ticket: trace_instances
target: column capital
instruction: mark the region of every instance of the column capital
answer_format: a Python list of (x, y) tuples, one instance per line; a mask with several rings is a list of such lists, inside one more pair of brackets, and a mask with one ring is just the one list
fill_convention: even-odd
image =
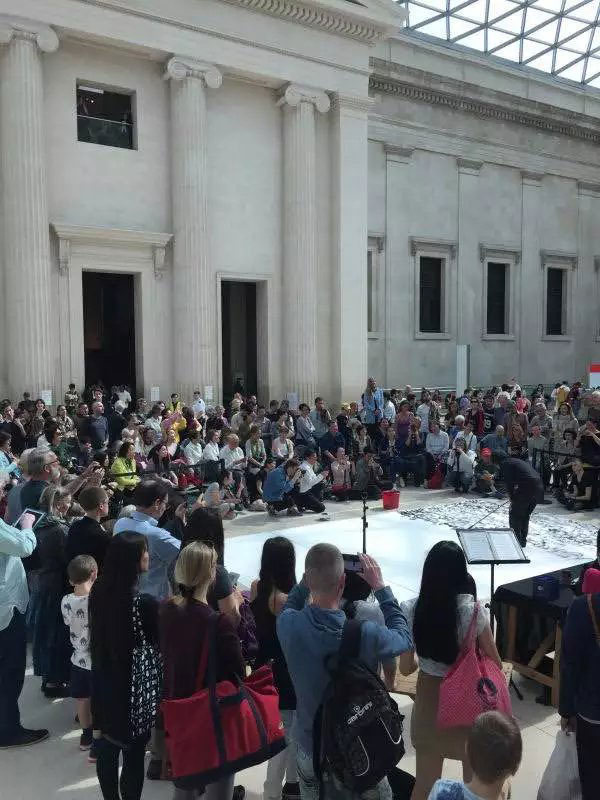
[(11, 41), (20, 39), (34, 42), (42, 52), (49, 53), (55, 52), (59, 46), (59, 40), (57, 35), (53, 28), (38, 22), (10, 15), (0, 15), (0, 45), (8, 45)]
[(191, 58), (179, 56), (172, 56), (167, 63), (164, 76), (165, 80), (172, 80), (181, 81), (190, 77), (200, 79), (205, 87), (216, 89), (220, 87), (222, 83), (222, 74), (218, 68), (214, 65), (198, 61)]
[(331, 103), (328, 94), (320, 89), (294, 84), (289, 84), (281, 91), (278, 102), (280, 106), (288, 105), (291, 107), (296, 107), (303, 103), (312, 103), (318, 111), (322, 113), (329, 111)]

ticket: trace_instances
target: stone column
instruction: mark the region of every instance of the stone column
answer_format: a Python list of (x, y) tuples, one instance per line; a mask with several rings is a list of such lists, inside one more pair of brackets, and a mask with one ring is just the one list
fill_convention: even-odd
[(483, 277), (478, 256), (479, 248), (478, 233), (481, 229), (479, 215), (479, 178), (482, 162), (459, 157), (457, 161), (458, 175), (458, 231), (456, 344), (472, 344), (471, 363), (471, 374), (476, 377), (480, 373), (480, 369), (486, 369), (486, 356), (480, 347), (482, 328), (482, 283)]
[(50, 291), (52, 275), (50, 249), (45, 157), (42, 52), (49, 53), (56, 51), (59, 43), (55, 32), (49, 27), (17, 18), (3, 17), (0, 21), (1, 62), (0, 67), (0, 168), (2, 176), (3, 252), (5, 276), (5, 342), (9, 395), (15, 403), (24, 391), (29, 391), (35, 397), (54, 386), (55, 347), (52, 340)]
[(207, 174), (207, 116), (205, 87), (217, 89), (222, 84), (222, 75), (216, 67), (185, 57), (175, 57), (169, 59), (165, 76), (171, 83), (172, 191), (174, 241), (173, 272), (173, 292), (174, 336), (173, 343), (175, 388), (186, 403), (190, 401), (197, 386), (203, 392), (205, 386), (212, 386), (215, 400), (219, 396), (217, 356), (218, 346), (216, 285), (213, 272), (210, 268), (207, 213), (208, 197)]
[(312, 405), (318, 385), (317, 318), (316, 161), (315, 110), (325, 114), (330, 108), (329, 97), (324, 92), (311, 88), (290, 84), (279, 99), (284, 115), (284, 223), (282, 315), (283, 337), (283, 392), (297, 392), (299, 399)]
[[(540, 271), (540, 220), (543, 173), (521, 171), (522, 185), (522, 261), (519, 279), (520, 283), (516, 301), (519, 312), (518, 327), (516, 333), (518, 345), (518, 375), (530, 375), (534, 366), (543, 366), (540, 362), (543, 309), (543, 283)], [(542, 376), (548, 373), (542, 368)]]

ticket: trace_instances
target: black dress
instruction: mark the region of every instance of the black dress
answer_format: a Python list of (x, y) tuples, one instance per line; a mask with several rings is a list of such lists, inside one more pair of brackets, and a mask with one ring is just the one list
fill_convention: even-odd
[(279, 710), (296, 710), (296, 697), (283, 652), (276, 631), (276, 617), (269, 608), (269, 598), (259, 593), (250, 605), (256, 621), (259, 649), (255, 664), (256, 669), (266, 663), (272, 662), (274, 683), (279, 693)]

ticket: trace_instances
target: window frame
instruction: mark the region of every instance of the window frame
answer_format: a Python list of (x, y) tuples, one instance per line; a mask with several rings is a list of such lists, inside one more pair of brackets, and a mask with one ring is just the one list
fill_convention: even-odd
[[(383, 307), (383, 290), (385, 261), (384, 242), (384, 235), (369, 233), (368, 237), (367, 258), (367, 271), (368, 269), (368, 255), (371, 254), (371, 269), (372, 273), (371, 284), (371, 294), (367, 298), (367, 304), (371, 303), (372, 323), (373, 330), (369, 330), (367, 305), (367, 337), (371, 340), (378, 340), (383, 337), (384, 319), (382, 311)], [(368, 292), (368, 272), (367, 274), (367, 294)]]
[[(413, 258), (413, 281), (414, 289), (413, 312), (413, 335), (415, 340), (450, 340), (454, 338), (454, 321), (452, 295), (453, 278), (455, 270), (457, 246), (455, 242), (440, 240), (423, 239), (410, 237), (410, 251)], [(441, 285), (442, 289), (441, 307), (442, 317), (442, 332), (424, 332), (420, 330), (420, 257), (437, 258), (442, 261)]]
[[(578, 258), (577, 254), (573, 254), (554, 251), (547, 251), (541, 250), (540, 255), (542, 274), (542, 322), (541, 341), (557, 341), (568, 342), (573, 340), (573, 324), (572, 301), (574, 280), (571, 274), (577, 266)], [(563, 271), (563, 299), (564, 333), (559, 335), (546, 333), (547, 327), (547, 303), (548, 269), (558, 269)]]
[[(75, 104), (74, 108), (75, 128), (75, 136), (77, 144), (97, 146), (114, 150), (124, 150), (128, 152), (139, 152), (139, 147), (138, 134), (137, 91), (134, 89), (128, 89), (107, 84), (97, 81), (80, 78), (76, 78), (75, 83)], [(101, 144), (79, 139), (78, 128), (79, 121), (78, 106), (78, 91), (85, 88), (96, 89), (106, 92), (130, 97), (132, 128), (131, 134), (132, 140), (132, 148), (124, 147), (108, 144)]]
[[(517, 321), (515, 312), (516, 304), (516, 289), (518, 281), (518, 267), (521, 261), (521, 251), (516, 248), (480, 244), (480, 260), (483, 266), (482, 295), (482, 341), (515, 341), (517, 336), (516, 329)], [(488, 263), (502, 263), (507, 265), (508, 288), (506, 294), (506, 302), (508, 306), (508, 313), (505, 312), (507, 327), (507, 332), (503, 334), (488, 333), (487, 326)]]

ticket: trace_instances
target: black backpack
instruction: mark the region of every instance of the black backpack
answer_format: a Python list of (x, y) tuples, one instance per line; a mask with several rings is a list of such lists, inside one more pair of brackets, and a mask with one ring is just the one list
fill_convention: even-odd
[[(404, 718), (379, 676), (359, 660), (361, 633), (361, 621), (353, 619), (345, 621), (338, 655), (327, 657), (325, 665), (331, 675), (331, 680), (325, 692), (322, 703), (316, 715), (313, 730), (314, 751), (313, 756), (315, 775), (321, 779), (324, 773), (332, 774), (350, 791), (360, 794), (378, 784), (399, 762), (405, 751), (402, 735)], [(336, 665), (331, 668), (332, 658)]]

